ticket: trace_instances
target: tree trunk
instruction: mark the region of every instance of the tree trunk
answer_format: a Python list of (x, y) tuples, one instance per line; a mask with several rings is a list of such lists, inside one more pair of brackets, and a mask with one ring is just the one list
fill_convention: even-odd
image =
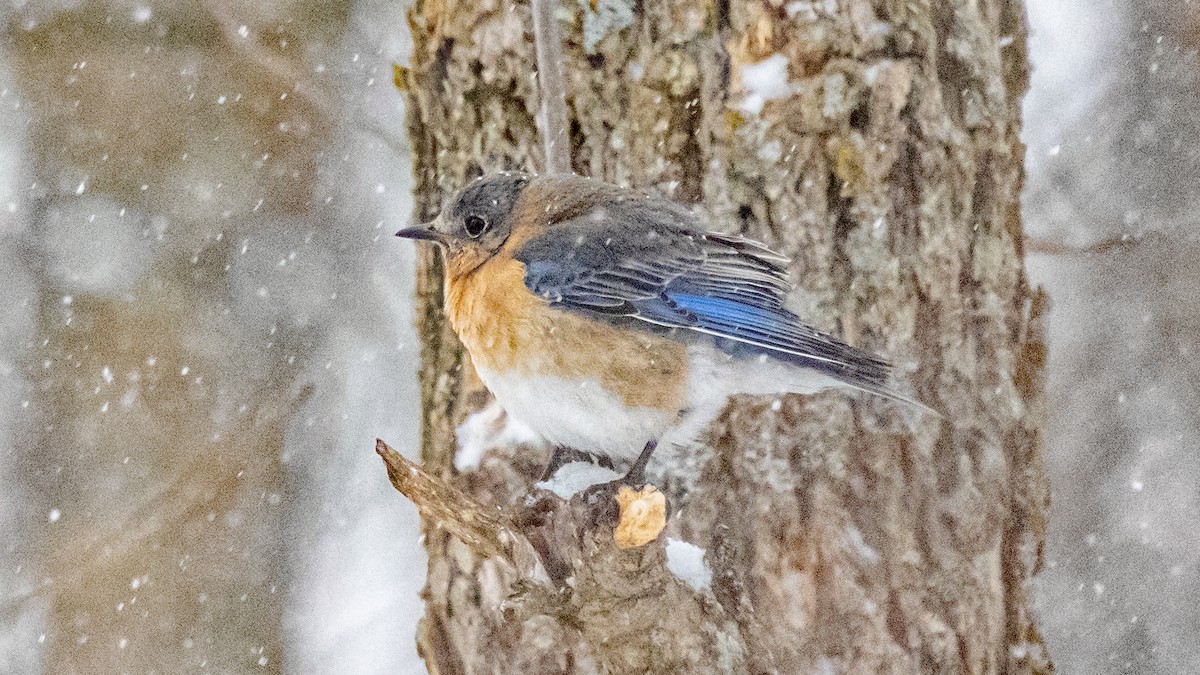
[[(488, 400), (459, 344), (441, 317), (441, 261), (425, 251), (418, 273), (418, 318), (423, 338), (424, 468), (484, 503), (502, 506), (541, 555), (549, 583), (501, 556), (486, 559), (435, 521), (425, 522), (430, 568), (419, 646), (432, 672), (1049, 672), (1051, 665), (1030, 611), (1028, 581), (1040, 564), (1048, 496), (1039, 434), (1044, 370), (1043, 296), (1025, 282), (1018, 198), (1023, 170), (1018, 116), (1027, 78), (1024, 12), (1018, 0), (775, 2), (600, 2), (562, 5), (572, 155), (577, 173), (668, 193), (703, 212), (710, 228), (759, 238), (793, 258), (794, 306), (813, 324), (897, 361), (919, 399), (946, 414), (913, 419), (894, 405), (840, 394), (738, 399), (714, 426), (706, 450), (690, 459), (666, 452), (656, 460), (667, 475), (697, 475), (685, 493), (675, 483), (668, 534), (703, 547), (713, 583), (696, 591), (663, 570), (664, 538), (630, 552), (614, 548), (602, 522), (579, 515), (580, 500), (550, 506), (534, 526), (524, 505), (546, 454), (499, 447), (475, 471), (454, 470), (455, 427)], [(501, 1), (477, 5), (427, 1), (412, 8), (413, 66), (405, 75), (417, 182), (417, 218), (431, 217), (446, 194), (481, 170), (540, 167), (530, 6)], [(528, 589), (539, 584), (559, 592), (554, 599)]]

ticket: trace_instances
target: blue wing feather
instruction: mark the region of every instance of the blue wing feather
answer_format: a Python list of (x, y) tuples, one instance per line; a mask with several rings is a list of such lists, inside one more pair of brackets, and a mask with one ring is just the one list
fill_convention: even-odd
[[(854, 386), (896, 397), (885, 388), (891, 371), (887, 362), (873, 354), (852, 347), (809, 326), (784, 306), (784, 295), (790, 289), (782, 263), (787, 260), (761, 244), (735, 236), (697, 232), (675, 204), (654, 202), (662, 208), (649, 208), (643, 201), (635, 214), (620, 214), (623, 204), (608, 204), (601, 219), (593, 212), (556, 224), (513, 254), (526, 265), (526, 286), (533, 292), (566, 310), (584, 313), (601, 320), (634, 320), (646, 328), (686, 329), (715, 336), (720, 347), (738, 355), (761, 354), (823, 372)], [(648, 215), (660, 217), (659, 221), (647, 221)]]
[(631, 303), (637, 311), (651, 320), (675, 319), (673, 324), (735, 341), (724, 345), (731, 350), (739, 343), (735, 351), (757, 353), (818, 370), (860, 385), (884, 386), (888, 376), (888, 364), (875, 356), (844, 344), (803, 324), (796, 315), (772, 302), (765, 307), (726, 298), (673, 292), (668, 288), (661, 297)]

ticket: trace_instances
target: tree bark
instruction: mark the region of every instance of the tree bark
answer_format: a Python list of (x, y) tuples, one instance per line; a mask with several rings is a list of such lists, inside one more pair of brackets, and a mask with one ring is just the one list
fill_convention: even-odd
[[(759, 238), (793, 258), (794, 307), (815, 325), (890, 357), (905, 371), (918, 398), (946, 414), (915, 419), (893, 405), (837, 393), (735, 401), (714, 427), (705, 450), (688, 458), (667, 452), (656, 460), (667, 475), (698, 476), (669, 486), (674, 511), (666, 533), (705, 548), (712, 586), (695, 591), (664, 570), (663, 540), (625, 552), (612, 547), (606, 523), (577, 498), (565, 504), (541, 494), (533, 517), (525, 499), (547, 455), (524, 448), (498, 448), (475, 471), (454, 470), (455, 427), (488, 401), (463, 351), (441, 317), (441, 266), (435, 254), (423, 253), (418, 275), (425, 470), (513, 518), (548, 564), (548, 583), (502, 557), (485, 558), (432, 521), (426, 521), (429, 574), (419, 647), (432, 672), (1046, 672), (1052, 668), (1030, 610), (1028, 583), (1040, 564), (1048, 496), (1039, 432), (1043, 395), (1045, 297), (1025, 281), (1018, 197), (1023, 172), (1019, 117), (1028, 71), (1023, 8), (1017, 0), (869, 1), (773, 3), (733, 1), (636, 3), (603, 0), (561, 6), (572, 153), (577, 173), (671, 194), (703, 213), (710, 228)], [(503, 1), (473, 4), (429, 0), (410, 10), (415, 48), (406, 76), (420, 220), (433, 216), (447, 193), (481, 170), (540, 167), (530, 6)], [(785, 77), (765, 80), (746, 68), (786, 67)]]

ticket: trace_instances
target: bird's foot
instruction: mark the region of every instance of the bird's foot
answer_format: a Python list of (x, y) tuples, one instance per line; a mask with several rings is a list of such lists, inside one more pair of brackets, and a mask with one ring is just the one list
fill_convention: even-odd
[(563, 446), (555, 446), (553, 450), (549, 461), (539, 481), (544, 482), (552, 480), (559, 469), (568, 464), (575, 462), (585, 462), (601, 466), (610, 469), (614, 468), (610, 459), (603, 456), (599, 456), (583, 451)]
[(646, 468), (657, 446), (657, 440), (651, 440), (646, 444), (641, 452), (625, 475), (621, 478), (614, 482), (631, 487), (638, 490), (646, 484), (645, 473)]
[(603, 492), (610, 493), (616, 493), (620, 487), (628, 487), (636, 491), (641, 490), (647, 483), (645, 476), (645, 470), (657, 446), (657, 441), (652, 440), (646, 444), (641, 452), (629, 469), (623, 476), (610, 481), (593, 484), (585, 491), (590, 494)]
[(619, 549), (626, 549), (640, 547), (657, 539), (665, 526), (669, 508), (664, 494), (646, 481), (645, 470), (657, 446), (657, 441), (649, 441), (625, 475), (609, 482), (592, 485), (583, 492), (583, 501), (596, 507), (593, 513), (594, 525), (605, 523), (613, 527), (613, 538)]

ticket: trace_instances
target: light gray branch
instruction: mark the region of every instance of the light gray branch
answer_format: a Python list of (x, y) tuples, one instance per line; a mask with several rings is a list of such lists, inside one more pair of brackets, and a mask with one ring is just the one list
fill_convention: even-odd
[(561, 41), (555, 10), (557, 0), (532, 0), (532, 8), (537, 57), (538, 78), (541, 101), (539, 117), (540, 130), (546, 159), (545, 173), (571, 173), (570, 140), (568, 134), (568, 119), (565, 98), (565, 85), (562, 70), (562, 56)]

